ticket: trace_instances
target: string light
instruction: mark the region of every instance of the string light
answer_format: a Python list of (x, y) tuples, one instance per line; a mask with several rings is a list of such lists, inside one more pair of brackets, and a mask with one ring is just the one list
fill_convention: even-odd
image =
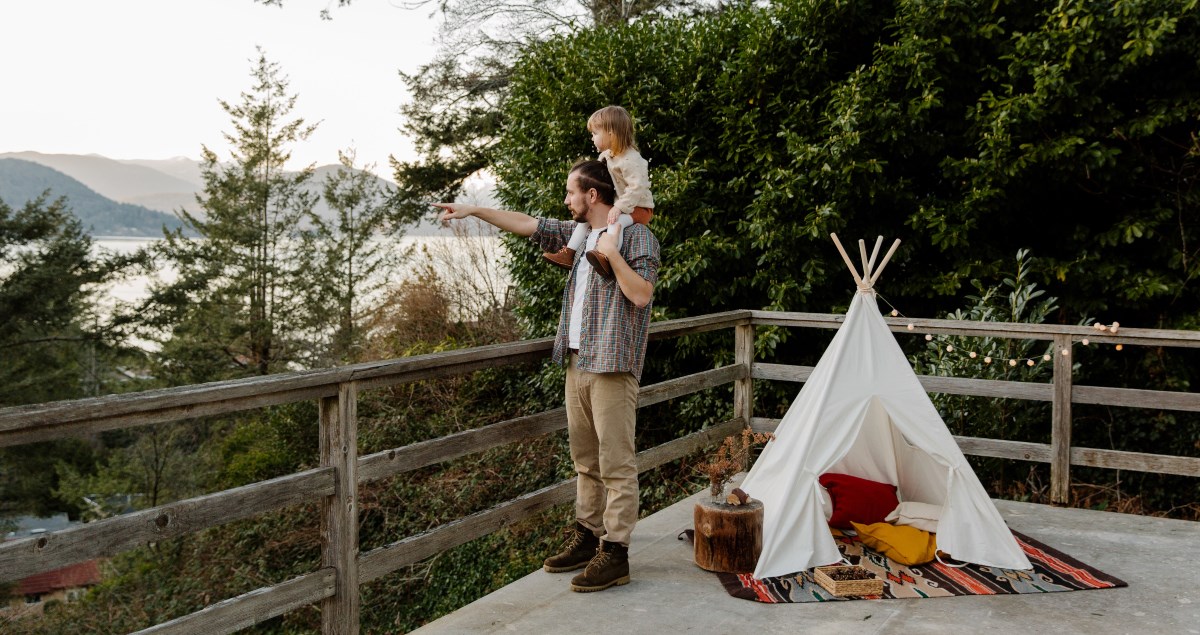
[[(1018, 366), (1019, 362), (1024, 362), (1027, 367), (1033, 367), (1042, 362), (1049, 362), (1053, 360), (1052, 352), (1045, 352), (1039, 357), (1017, 358), (1009, 358), (1003, 357), (995, 358), (991, 355), (984, 355), (981, 360), (985, 365), (989, 365), (996, 359), (1002, 362), (1007, 361), (1009, 366), (1014, 368)], [(1120, 327), (1119, 321), (1106, 325), (1098, 322), (1091, 325), (1095, 330), (1109, 334), (1116, 334)], [(889, 313), (891, 317), (906, 317), (881, 295), (877, 293), (875, 296), (892, 308)], [(980, 352), (968, 350), (964, 351), (971, 360), (980, 358)], [(957, 350), (954, 345), (947, 343), (944, 348), (945, 353), (953, 353)], [(1069, 346), (1059, 350), (1062, 357), (1070, 357), (1071, 353)], [(934, 342), (934, 334), (928, 333), (924, 335), (925, 342)], [(915, 323), (910, 321), (904, 326), (909, 331), (915, 331)], [(1087, 338), (1082, 338), (1079, 342), (1082, 346), (1089, 346), (1092, 342)], [(1122, 351), (1124, 347), (1120, 344), (1114, 344), (1115, 351)]]

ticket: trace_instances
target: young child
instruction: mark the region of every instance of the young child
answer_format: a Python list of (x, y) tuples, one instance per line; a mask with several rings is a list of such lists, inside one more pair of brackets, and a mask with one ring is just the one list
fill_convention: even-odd
[[(636, 144), (632, 116), (621, 106), (608, 106), (593, 113), (588, 119), (587, 128), (600, 155), (598, 160), (605, 161), (615, 184), (616, 200), (608, 219), (609, 226), (606, 230), (616, 235), (617, 249), (621, 248), (623, 230), (634, 223), (648, 224), (652, 217), (654, 204), (651, 192), (647, 161), (640, 154)], [(580, 223), (575, 228), (568, 245), (556, 253), (544, 253), (543, 257), (556, 265), (566, 269), (572, 269), (577, 251), (583, 248), (590, 229), (586, 224)], [(603, 276), (612, 277), (612, 271), (606, 257), (595, 249), (585, 254), (590, 264)]]

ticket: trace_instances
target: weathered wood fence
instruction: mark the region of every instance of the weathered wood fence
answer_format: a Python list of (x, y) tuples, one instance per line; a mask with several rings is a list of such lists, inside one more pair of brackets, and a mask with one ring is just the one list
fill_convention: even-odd
[[(1080, 340), (1087, 339), (1096, 344), (1119, 343), (1123, 345), (1200, 348), (1200, 331), (1121, 328), (1116, 335), (1087, 327), (929, 319), (885, 318), (892, 331), (903, 334), (929, 334), (1053, 341), (1053, 377), (1050, 383), (1005, 381), (932, 376), (919, 376), (927, 391), (937, 393), (1052, 402), (1051, 444), (958, 436), (954, 437), (965, 454), (1048, 463), (1051, 471), (1050, 498), (1055, 504), (1068, 502), (1071, 465), (1200, 477), (1200, 458), (1151, 454), (1071, 446), (1072, 404), (1088, 404), (1181, 411), (1200, 412), (1200, 393), (1073, 385), (1071, 368)], [(751, 324), (793, 327), (837, 328), (845, 317), (840, 315), (751, 311)], [(802, 382), (807, 379), (813, 367), (753, 363), (750, 378)], [(759, 431), (773, 430), (779, 421), (749, 416), (753, 428)]]
[[(564, 481), (366, 553), (359, 550), (357, 485), (564, 429), (567, 417), (561, 408), (360, 457), (357, 453), (356, 401), (360, 391), (542, 359), (550, 354), (550, 339), (503, 344), (338, 368), (0, 410), (0, 447), (227, 413), (305, 400), (319, 402), (320, 466), (314, 469), (0, 545), (0, 582), (5, 582), (294, 505), (320, 501), (322, 556), (318, 570), (270, 587), (261, 588), (144, 630), (139, 633), (228, 633), (317, 602), (322, 607), (323, 633), (358, 633), (360, 585), (574, 499), (574, 480)], [(1053, 402), (1050, 445), (995, 439), (956, 437), (966, 454), (1043, 462), (1051, 464), (1052, 500), (1066, 501), (1072, 465), (1200, 476), (1200, 459), (1070, 446), (1072, 403), (1200, 411), (1200, 394), (1072, 385), (1070, 356), (1054, 356), (1054, 379), (1050, 384), (922, 376), (922, 384), (932, 392)], [(734, 329), (734, 363), (640, 388), (639, 407), (733, 383), (733, 411), (730, 420), (638, 453), (640, 473), (711, 445), (748, 424), (758, 430), (772, 430), (779, 421), (752, 416), (754, 379), (804, 382), (812, 367), (757, 363), (753, 359), (755, 325), (836, 329), (843, 315), (736, 311), (653, 324), (653, 340), (730, 328)], [(917, 332), (1016, 339), (1052, 340), (1059, 351), (1086, 337), (1099, 343), (1117, 341), (1130, 345), (1200, 347), (1200, 332), (1122, 329), (1116, 337), (1082, 327), (933, 320), (890, 320), (891, 329), (904, 334), (913, 322)]]

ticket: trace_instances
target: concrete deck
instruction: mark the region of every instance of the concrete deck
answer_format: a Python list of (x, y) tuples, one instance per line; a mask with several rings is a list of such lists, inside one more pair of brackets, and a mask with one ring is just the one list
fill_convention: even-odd
[(996, 500), (997, 507), (1010, 526), (1130, 584), (1125, 588), (1042, 594), (909, 599), (769, 605), (734, 598), (726, 594), (715, 576), (694, 566), (690, 544), (676, 539), (677, 533), (692, 526), (692, 511), (699, 494), (638, 522), (631, 545), (631, 584), (595, 593), (571, 593), (568, 574), (549, 574), (539, 570), (414, 632), (422, 635), (476, 633), (623, 633), (664, 635), (678, 633), (752, 634), (813, 632), (823, 635), (879, 633), (976, 633), (984, 631), (1039, 633), (1049, 630), (1092, 635), (1200, 633), (1200, 523)]

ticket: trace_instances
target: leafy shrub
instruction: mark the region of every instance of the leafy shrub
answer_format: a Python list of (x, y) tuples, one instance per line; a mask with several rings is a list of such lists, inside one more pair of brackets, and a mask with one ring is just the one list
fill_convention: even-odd
[[(663, 244), (663, 267), (655, 298), (656, 319), (747, 308), (823, 312), (846, 306), (851, 284), (826, 234), (899, 236), (905, 240), (879, 286), (911, 315), (932, 315), (957, 308), (971, 280), (995, 278), (1019, 248), (1039, 254), (1027, 277), (1061, 300), (1048, 321), (1074, 323), (1083, 315), (1119, 314), (1126, 325), (1195, 328), (1200, 310), (1200, 260), (1189, 245), (1200, 244), (1197, 219), (1200, 100), (1200, 25), (1194, 0), (1105, 3), (1070, 0), (1053, 4), (1010, 1), (854, 2), (784, 0), (770, 4), (736, 3), (710, 15), (648, 21), (553, 40), (535, 47), (515, 68), (494, 168), (506, 206), (542, 215), (566, 217), (560, 202), (567, 167), (578, 157), (595, 153), (583, 126), (589, 112), (609, 103), (623, 104), (637, 117), (641, 147), (649, 161), (657, 206), (652, 228)], [(544, 264), (528, 242), (509, 238), (520, 313), (532, 336), (553, 332), (562, 291), (562, 273)], [(761, 329), (756, 343), (759, 358), (792, 359), (815, 347), (778, 329)], [(711, 352), (680, 347), (665, 364), (685, 368), (715, 362)], [(768, 409), (784, 394), (762, 395)]]
[[(657, 213), (651, 227), (663, 245), (663, 265), (655, 295), (656, 320), (743, 308), (822, 312), (844, 310), (853, 288), (826, 235), (899, 237), (905, 240), (877, 287), (911, 316), (939, 315), (956, 309), (977, 280), (997, 280), (1019, 249), (1038, 254), (1021, 276), (1058, 301), (1040, 320), (1078, 324), (1085, 315), (1130, 326), (1194, 329), (1200, 326), (1200, 235), (1200, 96), (1200, 18), (1196, 0), (1147, 0), (1142, 2), (902, 1), (782, 0), (768, 4), (737, 2), (711, 14), (639, 22), (626, 27), (581, 33), (539, 44), (515, 67), (495, 168), (506, 207), (565, 218), (560, 202), (567, 167), (579, 156), (595, 154), (583, 126), (589, 113), (610, 102), (626, 106), (638, 120), (640, 145), (650, 164)], [(1096, 446), (1193, 456), (1200, 420), (1186, 412), (1152, 415), (1119, 409), (1079, 408), (1075, 440)], [(1199, 364), (1194, 353), (1153, 349), (1112, 357), (1089, 352), (1075, 382), (1178, 390), (1194, 384)], [(531, 335), (549, 335), (557, 322), (563, 274), (541, 262), (532, 244), (509, 238), (521, 317)], [(728, 362), (728, 348), (697, 336), (651, 352), (646, 374), (662, 378)], [(824, 335), (764, 327), (755, 335), (758, 360), (795, 363), (823, 349)], [(728, 402), (706, 396), (681, 400), (662, 425), (685, 431), (719, 418)], [(765, 417), (783, 411), (796, 386), (756, 383), (755, 413)], [(1165, 482), (1153, 486), (1172, 507), (1196, 491), (1195, 482), (1178, 489)]]

